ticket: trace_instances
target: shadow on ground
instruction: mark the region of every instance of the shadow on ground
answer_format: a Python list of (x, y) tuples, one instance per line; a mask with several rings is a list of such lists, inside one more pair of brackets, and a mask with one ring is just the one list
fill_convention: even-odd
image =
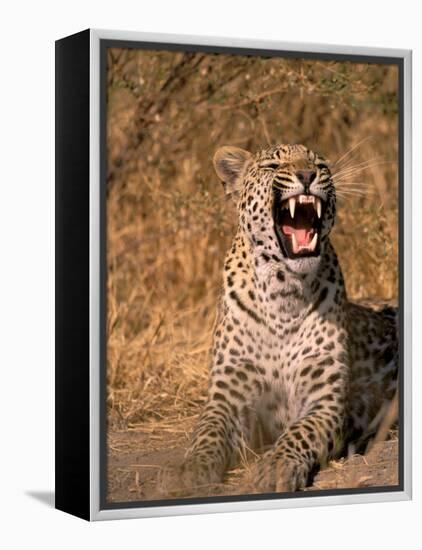
[(55, 493), (52, 491), (26, 491), (26, 495), (34, 499), (51, 508), (54, 508), (55, 504)]

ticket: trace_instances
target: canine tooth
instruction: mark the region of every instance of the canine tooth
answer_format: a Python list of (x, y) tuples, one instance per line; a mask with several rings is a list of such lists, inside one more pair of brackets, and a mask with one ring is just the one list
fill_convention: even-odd
[(292, 245), (293, 253), (297, 253), (298, 251), (298, 247), (295, 235), (293, 232), (291, 236), (292, 241)]
[(321, 218), (322, 209), (321, 204), (321, 200), (318, 198), (316, 198), (316, 207), (318, 218)]
[(289, 208), (291, 217), (294, 218), (295, 212), (295, 207), (296, 201), (294, 197), (290, 197), (292, 198), (289, 198)]
[(318, 233), (315, 233), (314, 236), (311, 241), (309, 245), (309, 248), (312, 252), (313, 251), (315, 250), (318, 238)]

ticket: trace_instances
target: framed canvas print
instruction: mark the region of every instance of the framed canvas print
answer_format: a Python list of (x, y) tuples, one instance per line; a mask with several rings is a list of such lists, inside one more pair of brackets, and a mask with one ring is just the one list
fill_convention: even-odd
[(89, 520), (409, 499), (411, 495), (411, 318), (410, 259), (411, 52), (398, 50), (88, 30), (56, 42), (56, 507)]

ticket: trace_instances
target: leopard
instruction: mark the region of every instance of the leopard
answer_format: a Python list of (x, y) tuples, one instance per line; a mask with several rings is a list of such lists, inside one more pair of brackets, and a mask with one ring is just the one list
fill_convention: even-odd
[(382, 413), (398, 390), (398, 308), (388, 303), (378, 307), (349, 300), (339, 260), (329, 237), (337, 214), (336, 186), (329, 160), (301, 144), (279, 144), (252, 153), (235, 146), (222, 146), (214, 154), (213, 165), (227, 195), (234, 202), (238, 224), (224, 263), (222, 292), (218, 303), (211, 347), (207, 398), (182, 462), (162, 469), (159, 481), (161, 488), (186, 490), (222, 483), (228, 470), (236, 465), (246, 449), (264, 449), (253, 471), (253, 491), (266, 493), (293, 492), (306, 489), (315, 474), (329, 459), (342, 456), (350, 446), (362, 453), (380, 424)]

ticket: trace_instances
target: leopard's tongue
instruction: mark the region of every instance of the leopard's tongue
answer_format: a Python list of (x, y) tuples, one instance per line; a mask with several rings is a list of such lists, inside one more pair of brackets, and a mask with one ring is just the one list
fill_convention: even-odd
[(294, 234), (296, 239), (297, 244), (300, 246), (305, 246), (309, 245), (313, 237), (314, 233), (314, 228), (297, 228), (287, 225), (282, 225), (282, 230), (285, 235), (290, 235)]

